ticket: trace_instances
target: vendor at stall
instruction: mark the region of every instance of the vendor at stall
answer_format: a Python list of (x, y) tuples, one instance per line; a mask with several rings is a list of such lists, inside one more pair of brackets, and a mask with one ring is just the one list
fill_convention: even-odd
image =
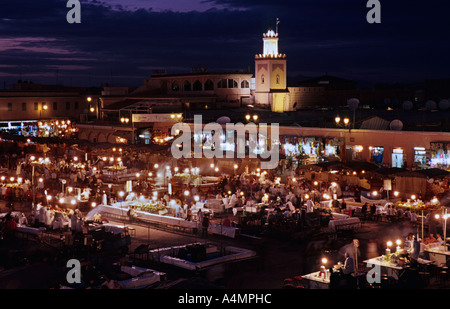
[(344, 255), (345, 259), (343, 268), (342, 269), (343, 273), (347, 275), (353, 275), (355, 272), (355, 263), (353, 259), (347, 251)]
[(412, 236), (412, 246), (408, 253), (411, 261), (411, 264), (416, 264), (420, 254), (420, 243), (416, 238), (415, 236)]

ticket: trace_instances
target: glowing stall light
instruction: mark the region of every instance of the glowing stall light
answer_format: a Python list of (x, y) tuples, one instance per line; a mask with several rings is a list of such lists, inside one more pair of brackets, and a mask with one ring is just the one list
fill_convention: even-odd
[(435, 205), (439, 205), (439, 199), (438, 201), (437, 197), (432, 197), (434, 198), (430, 200), (431, 204), (435, 206)]
[(392, 241), (388, 241), (387, 244), (386, 252), (385, 253), (386, 255), (390, 255), (391, 253), (391, 251), (390, 246), (391, 248), (393, 244)]
[(397, 247), (396, 248), (396, 252), (399, 252), (401, 249), (400, 244), (401, 246), (401, 242), (402, 243), (400, 239), (397, 239), (396, 241)]

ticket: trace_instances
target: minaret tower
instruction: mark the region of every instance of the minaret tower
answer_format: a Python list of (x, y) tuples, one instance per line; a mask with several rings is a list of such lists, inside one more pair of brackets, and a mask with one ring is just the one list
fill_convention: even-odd
[(289, 105), (289, 93), (287, 89), (286, 72), (286, 54), (280, 54), (278, 50), (278, 25), (279, 21), (277, 18), (277, 31), (269, 30), (263, 34), (263, 54), (259, 54), (255, 55), (255, 98), (256, 104), (269, 106), (272, 111), (284, 112)]

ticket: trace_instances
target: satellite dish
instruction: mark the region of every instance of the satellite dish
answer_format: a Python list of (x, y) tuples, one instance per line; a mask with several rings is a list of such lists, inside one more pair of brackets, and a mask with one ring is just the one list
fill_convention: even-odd
[(397, 119), (395, 120), (393, 120), (390, 124), (390, 126), (389, 124), (391, 130), (400, 131), (402, 130), (403, 126), (403, 125), (402, 121), (401, 121)]
[(359, 104), (359, 100), (355, 98), (352, 98), (347, 101), (347, 102), (349, 106), (349, 107), (351, 110), (355, 110), (357, 109)]
[(437, 108), (437, 106), (436, 102), (432, 100), (428, 100), (425, 105), (425, 108), (428, 110), (433, 110)]
[(231, 119), (230, 118), (226, 116), (223, 116), (217, 119), (217, 121), (218, 124), (223, 124), (230, 123), (231, 121)]
[(413, 107), (413, 103), (410, 101), (404, 101), (402, 106), (404, 110), (411, 110)]
[(439, 103), (439, 108), (442, 110), (448, 110), (446, 109), (450, 108), (450, 101), (446, 99), (442, 99)]

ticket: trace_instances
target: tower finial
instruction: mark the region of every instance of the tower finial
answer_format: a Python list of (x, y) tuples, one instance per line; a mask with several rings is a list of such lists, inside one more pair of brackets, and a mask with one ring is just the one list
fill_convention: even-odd
[(278, 34), (278, 25), (280, 22), (278, 17), (276, 20), (276, 34)]

